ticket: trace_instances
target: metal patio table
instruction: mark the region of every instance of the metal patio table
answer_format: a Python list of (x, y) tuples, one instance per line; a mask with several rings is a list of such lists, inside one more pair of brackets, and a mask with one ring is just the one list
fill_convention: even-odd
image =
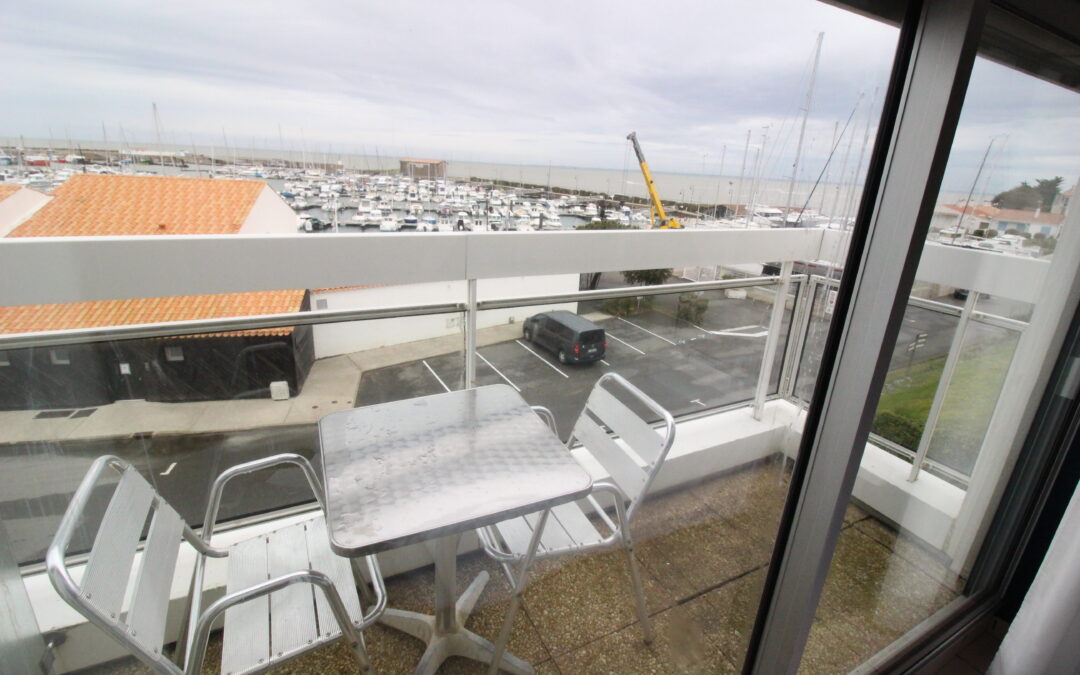
[[(326, 500), (325, 509), (331, 548), (343, 556), (362, 556), (418, 542), (427, 542), (435, 563), (435, 616), (393, 609), (385, 609), (381, 622), (428, 642), (416, 673), (433, 673), (447, 657), (457, 655), (488, 663), (513, 673), (532, 673), (532, 666), (504, 650), (532, 560), (550, 508), (585, 496), (591, 489), (591, 478), (515, 390), (506, 385), (495, 385), (335, 412), (318, 422)], [(457, 548), (462, 532), (542, 510), (498, 640), (495, 644), (463, 628), (465, 624), (490, 575), (482, 571), (458, 599), (455, 588)]]

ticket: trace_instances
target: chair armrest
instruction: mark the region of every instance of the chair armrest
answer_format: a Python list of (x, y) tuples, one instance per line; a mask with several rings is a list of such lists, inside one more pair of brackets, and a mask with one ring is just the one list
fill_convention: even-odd
[[(338, 624), (346, 638), (353, 644), (359, 643), (361, 638), (358, 628), (354, 625), (342, 600), (332, 580), (324, 574), (316, 570), (299, 570), (263, 582), (249, 588), (226, 595), (213, 603), (200, 615), (195, 629), (192, 642), (185, 659), (185, 672), (192, 674), (200, 673), (210, 632), (214, 623), (228, 608), (274, 592), (296, 583), (309, 583), (314, 585), (324, 593)], [(385, 607), (385, 598), (382, 603)]]
[[(629, 537), (629, 520), (625, 504), (630, 500), (623, 490), (613, 483), (602, 481), (594, 483), (590, 497), (598, 493), (607, 493), (612, 495), (616, 510), (617, 525), (612, 522), (601, 507), (598, 514), (613, 531), (615, 535), (625, 538)], [(600, 505), (594, 502), (594, 506)]]
[(377, 621), (385, 609), (387, 602), (387, 597), (385, 583), (375, 553), (367, 556), (365, 560), (371, 577), (372, 584), (375, 590), (376, 602), (368, 612), (364, 614), (358, 630), (362, 631)]
[(552, 432), (557, 434), (556, 422), (553, 413), (547, 407), (537, 405), (531, 406), (531, 410), (539, 416), (547, 425)]
[(225, 485), (232, 479), (238, 476), (285, 464), (291, 464), (298, 467), (303, 471), (318, 502), (325, 509), (323, 488), (309, 461), (302, 456), (294, 453), (283, 453), (234, 466), (221, 473), (215, 480), (212, 487), (203, 523), (202, 534), (203, 541), (209, 544), (215, 527), (221, 499)]

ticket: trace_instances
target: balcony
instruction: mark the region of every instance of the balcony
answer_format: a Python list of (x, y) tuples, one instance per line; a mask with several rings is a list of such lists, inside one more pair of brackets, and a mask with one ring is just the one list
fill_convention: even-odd
[[(117, 651), (61, 603), (35, 567), (74, 486), (94, 456), (117, 451), (139, 466), (192, 523), (198, 523), (212, 476), (232, 464), (290, 449), (316, 457), (313, 423), (332, 410), (489, 383), (509, 383), (531, 402), (554, 409), (564, 438), (594, 379), (609, 368), (630, 378), (678, 416), (678, 440), (633, 530), (659, 637), (651, 647), (640, 642), (618, 552), (546, 562), (536, 569), (509, 647), (545, 672), (735, 671), (741, 664), (770, 558), (828, 321), (834, 280), (818, 275), (754, 276), (716, 280), (772, 261), (837, 259), (847, 244), (841, 233), (813, 230), (342, 236), (336, 237), (163, 237), (151, 239), (23, 240), (0, 249), (5, 269), (15, 278), (61, 255), (73, 264), (34, 288), (6, 286), (4, 302), (18, 305), (156, 296), (378, 285), (359, 306), (337, 307), (332, 292), (325, 308), (286, 314), (3, 336), (2, 348), (13, 363), (17, 354), (134, 354), (140, 341), (183, 349), (161, 352), (163, 360), (199, 357), (190, 336), (232, 337), (278, 331), (312, 340), (310, 368), (276, 401), (264, 387), (223, 400), (119, 400), (61, 411), (29, 409), (0, 411), (8, 473), (21, 488), (6, 488), (5, 518), (42, 631), (65, 630), (68, 638), (56, 651), (59, 669), (116, 668)], [(867, 447), (803, 665), (806, 672), (838, 672), (862, 663), (962, 596), (973, 550), (955, 548), (967, 492), (976, 488), (972, 468), (984, 458), (983, 428), (964, 441), (976, 452), (957, 459), (923, 436), (907, 440), (874, 435)], [(902, 337), (892, 364), (894, 392), (920, 384), (919, 369), (938, 371), (930, 414), (941, 420), (949, 389), (972, 345), (999, 345), (1012, 360), (1017, 335), (1027, 329), (1022, 305), (1034, 300), (1048, 263), (929, 245), (918, 274), (925, 287), (908, 305), (916, 337), (927, 324), (938, 328), (924, 352), (907, 351)], [(520, 341), (522, 317), (551, 307), (570, 308), (601, 323), (613, 341), (608, 359), (589, 367), (568, 366)], [(300, 484), (272, 475), (223, 508), (234, 528), (225, 537), (269, 527), (311, 507)], [(383, 555), (391, 606), (430, 612), (431, 559), (415, 545)], [(506, 606), (508, 589), (497, 567), (471, 551), (461, 561), (463, 575), (489, 568), (493, 579), (469, 628), (493, 636)], [(579, 272), (665, 267), (678, 271), (673, 284), (576, 291)], [(377, 626), (368, 633), (369, 648), (380, 672), (407, 672), (418, 661), (420, 644)], [(320, 672), (347, 652), (322, 651), (295, 665)], [(679, 298), (705, 299), (700, 315), (680, 315)], [(78, 269), (117, 265), (124, 273), (86, 278)], [(212, 275), (183, 266), (191, 258), (229, 274)], [(949, 298), (951, 288), (969, 289), (971, 301), (960, 305)], [(424, 260), (425, 265), (402, 265), (394, 260)]]

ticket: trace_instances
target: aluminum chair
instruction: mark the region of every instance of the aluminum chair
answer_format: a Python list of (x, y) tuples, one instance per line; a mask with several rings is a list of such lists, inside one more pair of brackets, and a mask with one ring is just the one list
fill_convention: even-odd
[[(224, 613), (222, 672), (234, 674), (261, 672), (319, 646), (344, 638), (363, 672), (371, 672), (361, 632), (378, 619), (385, 607), (385, 587), (375, 556), (366, 557), (367, 571), (374, 589), (372, 607), (363, 614), (350, 561), (331, 552), (323, 514), (223, 548), (212, 545), (211, 540), (224, 487), (235, 476), (289, 464), (302, 470), (321, 506), (324, 492), (308, 460), (296, 454), (282, 454), (232, 467), (220, 475), (213, 484), (200, 537), (131, 465), (114, 456), (97, 458), (75, 493), (47, 552), (46, 565), (51, 582), (64, 600), (157, 672), (175, 675), (200, 673), (211, 629)], [(121, 475), (96, 534), (81, 580), (77, 582), (64, 556), (94, 490), (107, 469), (116, 470)], [(187, 608), (173, 660), (163, 654), (170, 593), (182, 540), (197, 551)], [(224, 596), (202, 609), (203, 579), (208, 558), (227, 558), (227, 582)], [(151, 518), (139, 565), (134, 569), (137, 549), (147, 518)]]
[[(618, 374), (608, 372), (597, 381), (568, 439), (568, 447), (577, 441), (607, 472), (612, 479), (594, 483), (592, 492), (585, 500), (610, 532), (605, 535), (595, 526), (580, 503), (572, 503), (554, 507), (541, 534), (536, 560), (570, 553), (600, 550), (620, 547), (626, 552), (638, 616), (646, 642), (652, 642), (654, 634), (645, 599), (638, 565), (633, 553), (630, 524), (644, 496), (661, 468), (674, 440), (675, 432), (674, 420), (669, 412)], [(512, 585), (514, 577), (511, 565), (522, 562), (540, 514), (535, 513), (476, 530), (487, 555), (500, 562)], [(663, 425), (656, 430), (628, 405), (614, 395), (613, 391), (621, 392), (623, 399), (651, 411), (662, 419)], [(599, 495), (607, 495), (613, 503), (615, 515), (614, 522), (598, 499)], [(546, 408), (534, 407), (534, 411), (554, 429), (554, 418)], [(604, 427), (618, 436), (621, 442), (616, 442)]]

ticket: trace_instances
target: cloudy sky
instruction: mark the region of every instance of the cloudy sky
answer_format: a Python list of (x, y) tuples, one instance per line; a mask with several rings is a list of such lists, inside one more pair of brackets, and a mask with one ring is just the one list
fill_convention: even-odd
[[(279, 148), (279, 126), (286, 148), (442, 157), (454, 160), (621, 169), (627, 162), (626, 132), (637, 130), (655, 171), (717, 173), (725, 145), (724, 174), (738, 175), (747, 132), (752, 129), (754, 151), (767, 125), (766, 173), (777, 179), (789, 175), (816, 36), (825, 33), (800, 176), (814, 178), (828, 153), (836, 121), (843, 125), (861, 94), (862, 103), (848, 132), (854, 141), (850, 164), (855, 164), (868, 116), (874, 118), (894, 50), (898, 30), (812, 0), (689, 2), (389, 2), (327, 3), (205, 2), (18, 3), (8, 7), (0, 33), (0, 54), (9, 65), (0, 86), (5, 105), (0, 121), (0, 137), (101, 139), (103, 122), (111, 140), (123, 131), (129, 141), (150, 146), (156, 137), (150, 103), (157, 102), (166, 142), (204, 147), (209, 144)], [(969, 183), (990, 138), (1001, 134), (988, 180), (995, 183), (1065, 172), (1078, 155), (1076, 141), (1064, 131), (1080, 122), (1075, 96), (983, 63), (973, 82), (973, 96), (949, 179), (957, 186)], [(1042, 118), (1037, 135), (1017, 127), (1034, 106)]]

